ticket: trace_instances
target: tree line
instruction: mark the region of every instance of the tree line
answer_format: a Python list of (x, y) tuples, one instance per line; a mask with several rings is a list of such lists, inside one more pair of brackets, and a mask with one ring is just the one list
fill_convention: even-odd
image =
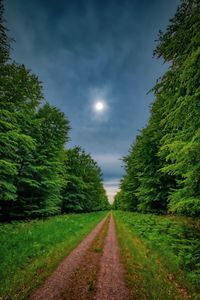
[(117, 208), (141, 212), (164, 213), (172, 213), (193, 216), (200, 216), (200, 0), (183, 0), (177, 10), (175, 15), (171, 20), (165, 32), (160, 31), (157, 42), (157, 46), (154, 52), (154, 56), (162, 59), (171, 65), (152, 90), (155, 96), (155, 100), (151, 107), (151, 115), (148, 123), (146, 127), (142, 129), (134, 142), (131, 146), (127, 156), (123, 158), (125, 169), (125, 174), (121, 181), (121, 187), (120, 191), (115, 198), (114, 207)]
[(81, 148), (77, 147), (66, 150), (65, 146), (69, 138), (69, 134), (70, 126), (67, 118), (62, 111), (46, 102), (42, 93), (42, 85), (38, 78), (29, 70), (25, 66), (12, 61), (10, 55), (10, 47), (12, 40), (8, 38), (3, 16), (4, 9), (2, 0), (0, 0), (0, 218), (3, 219), (41, 217), (63, 213), (72, 212), (86, 212), (105, 209), (108, 209), (108, 201), (103, 187), (101, 171), (97, 164), (90, 155), (85, 153)]

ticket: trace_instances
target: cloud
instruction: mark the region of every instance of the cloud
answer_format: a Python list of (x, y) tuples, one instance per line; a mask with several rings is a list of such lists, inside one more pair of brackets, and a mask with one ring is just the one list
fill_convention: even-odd
[(116, 154), (107, 153), (103, 154), (94, 154), (93, 156), (96, 161), (101, 168), (104, 174), (104, 178), (107, 179), (118, 176), (119, 177), (121, 177), (123, 172), (122, 165), (121, 156), (120, 154)]
[[(43, 83), (46, 100), (60, 108), (69, 119), (72, 129), (70, 133), (71, 142), (67, 146), (79, 145), (92, 154), (102, 168), (105, 180), (121, 177), (123, 173), (120, 158), (126, 154), (139, 129), (145, 126), (149, 116), (149, 105), (153, 100), (153, 95), (146, 95), (147, 91), (153, 86), (156, 80), (166, 68), (161, 62), (152, 58), (152, 52), (155, 45), (154, 41), (159, 29), (165, 27), (170, 17), (172, 17), (179, 0), (156, 0), (152, 1), (144, 0), (112, 0), (104, 1), (92, 0), (84, 1), (62, 0), (58, 1), (38, 0), (33, 1), (21, 0), (5, 0), (7, 26), (10, 30), (10, 36), (14, 37), (16, 41), (13, 46), (13, 56), (18, 63), (23, 63), (35, 73)], [(108, 106), (105, 114), (95, 115), (92, 109), (93, 102), (99, 97), (103, 97)]]
[(113, 203), (114, 197), (119, 190), (119, 186), (120, 180), (119, 178), (113, 178), (115, 179), (105, 180), (104, 182), (104, 186), (110, 203)]

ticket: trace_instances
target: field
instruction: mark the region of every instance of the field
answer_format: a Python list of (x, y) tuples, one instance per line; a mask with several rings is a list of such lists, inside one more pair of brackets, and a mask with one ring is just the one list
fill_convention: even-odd
[(121, 250), (121, 258), (126, 270), (126, 280), (130, 288), (135, 299), (163, 299), (167, 300), (176, 299), (200, 299), (200, 290), (199, 286), (200, 278), (200, 239), (199, 222), (195, 222), (190, 219), (179, 217), (159, 216), (148, 214), (145, 215), (136, 213), (115, 211), (114, 215), (116, 222), (117, 234)]
[(1, 224), (0, 227), (0, 281), (0, 299), (24, 299), (29, 292), (40, 284), (57, 266), (64, 257), (68, 255), (71, 250), (77, 246), (77, 245), (107, 213), (105, 212), (96, 212), (94, 213), (78, 214), (53, 217), (45, 220), (38, 220), (27, 222), (14, 222), (10, 224)]

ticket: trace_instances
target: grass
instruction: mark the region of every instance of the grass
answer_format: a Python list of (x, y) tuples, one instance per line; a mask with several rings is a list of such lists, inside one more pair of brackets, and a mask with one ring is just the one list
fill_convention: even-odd
[(93, 213), (68, 215), (52, 217), (48, 219), (44, 220), (25, 222), (14, 222), (10, 224), (0, 224), (0, 299), (12, 300), (19, 299), (25, 299), (29, 295), (31, 291), (41, 284), (41, 283), (58, 265), (62, 261), (93, 228), (108, 212), (97, 212)]
[(176, 299), (200, 299), (200, 290), (199, 286), (200, 278), (200, 233), (198, 224), (186, 218), (177, 217), (159, 216), (148, 214), (142, 214), (116, 211), (114, 215), (117, 227), (117, 233), (121, 249), (121, 257), (126, 269), (126, 280), (130, 288), (135, 299), (163, 299), (167, 300)]

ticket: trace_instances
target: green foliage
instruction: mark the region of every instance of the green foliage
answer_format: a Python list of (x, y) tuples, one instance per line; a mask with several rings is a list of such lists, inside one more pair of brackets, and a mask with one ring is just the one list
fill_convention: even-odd
[(18, 214), (22, 213), (29, 216), (42, 216), (53, 215), (59, 213), (61, 209), (61, 190), (64, 183), (63, 175), (64, 169), (63, 162), (64, 164), (64, 146), (69, 128), (68, 122), (63, 113), (56, 108), (52, 107), (48, 104), (46, 104), (41, 108), (40, 108), (35, 117), (36, 118), (35, 127), (33, 130), (32, 135), (37, 142), (36, 146), (29, 159), (21, 170), (21, 172), (18, 176), (18, 188), (19, 186), (18, 201), (19, 205)]
[(4, 24), (5, 23), (3, 17), (4, 11), (3, 2), (4, 1), (0, 0), (0, 65), (9, 59), (10, 45), (10, 41), (7, 35), (7, 30)]
[(66, 151), (65, 167), (66, 169), (66, 185), (63, 189), (62, 193), (63, 197), (63, 201), (62, 212), (69, 212), (92, 211), (104, 209), (108, 209), (108, 202), (103, 186), (101, 176), (101, 171), (96, 162), (92, 159), (90, 155), (85, 153), (80, 147), (76, 147)]
[(0, 261), (1, 265), (0, 272), (0, 296), (4, 299), (25, 299), (34, 287), (35, 288), (47, 277), (48, 277), (57, 266), (80, 242), (91, 230), (106, 214), (106, 212), (98, 212), (94, 213), (58, 216), (44, 220), (27, 222), (14, 222), (10, 224), (0, 224)]
[(65, 145), (68, 140), (68, 135), (70, 127), (69, 122), (63, 112), (47, 103), (43, 104), (42, 86), (37, 77), (30, 72), (24, 65), (20, 65), (14, 62), (9, 62), (9, 40), (6, 34), (6, 29), (4, 26), (2, 1), (0, 0), (0, 112), (0, 218), (7, 220), (14, 218), (23, 218), (42, 217), (57, 214), (68, 211), (88, 211), (105, 209), (109, 206), (101, 180), (101, 172), (99, 168), (89, 155), (83, 152), (78, 154), (74, 159), (77, 163), (71, 159), (71, 150), (65, 151)]
[(199, 84), (200, 80), (200, 2), (193, 0), (183, 0), (165, 33), (160, 32), (158, 41), (158, 45), (154, 53), (157, 57), (161, 57), (171, 64), (169, 70), (165, 73), (157, 84), (153, 89), (155, 96), (155, 101), (151, 108), (151, 116), (146, 128), (143, 129), (133, 145), (128, 155), (124, 160), (126, 173), (122, 181), (121, 188), (121, 208), (126, 208), (143, 212), (170, 212), (192, 216), (200, 216), (200, 159), (199, 155), (200, 151), (200, 88)]
[[(200, 257), (200, 233), (194, 221), (181, 217), (174, 217), (156, 216), (152, 214), (142, 214), (127, 212), (121, 212), (117, 211), (114, 215), (119, 226), (124, 227), (122, 236), (120, 238), (124, 244), (125, 242), (130, 249), (130, 255), (134, 257), (130, 263), (129, 268), (137, 268), (138, 276), (140, 274), (146, 285), (145, 289), (149, 293), (153, 293), (146, 298), (157, 299), (159, 294), (164, 292), (167, 295), (161, 297), (162, 299), (184, 299), (184, 293), (178, 293), (183, 290), (189, 294), (185, 299), (199, 299), (200, 291), (199, 287), (200, 273), (200, 267), (199, 263)], [(168, 295), (173, 289), (174, 282), (176, 288), (180, 287), (176, 292), (178, 298)], [(127, 242), (123, 240), (125, 235), (127, 239)], [(154, 293), (158, 296), (151, 297)], [(133, 242), (129, 241), (129, 235)], [(134, 245), (128, 245), (129, 242)], [(147, 274), (151, 274), (150, 278)]]
[(14, 202), (18, 199), (18, 178), (20, 175), (23, 167), (26, 163), (26, 157), (29, 157), (36, 146), (36, 142), (31, 135), (32, 126), (34, 125), (33, 120), (36, 109), (42, 100), (41, 87), (38, 79), (22, 66), (12, 63), (13, 64), (0, 65), (1, 76), (0, 79), (0, 163), (2, 167), (0, 169), (1, 180), (0, 191), (0, 198), (1, 214), (10, 217)]
[(0, 193), (1, 214), (8, 217), (43, 216), (57, 213), (60, 211), (61, 203), (60, 191), (63, 183), (62, 176), (62, 167), (63, 161), (62, 156), (69, 129), (68, 121), (65, 119), (64, 114), (57, 109), (47, 104), (41, 107), (42, 96), (40, 83), (35, 75), (33, 75), (23, 66), (14, 63), (1, 66), (2, 74), (0, 81), (0, 131), (1, 155), (0, 162), (3, 167), (1, 170), (1, 195)]

